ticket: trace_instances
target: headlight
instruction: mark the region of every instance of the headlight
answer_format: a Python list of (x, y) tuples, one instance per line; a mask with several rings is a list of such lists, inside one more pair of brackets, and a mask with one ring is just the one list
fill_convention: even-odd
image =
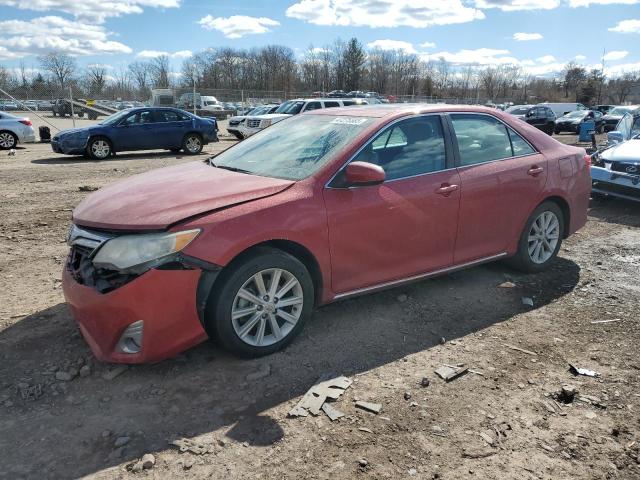
[(95, 267), (134, 273), (140, 273), (166, 261), (173, 255), (179, 252), (195, 239), (200, 232), (198, 229), (171, 233), (125, 235), (108, 240), (100, 249), (94, 258), (93, 263)]
[(266, 119), (261, 121), (261, 127), (265, 128), (271, 125), (271, 121), (270, 119)]

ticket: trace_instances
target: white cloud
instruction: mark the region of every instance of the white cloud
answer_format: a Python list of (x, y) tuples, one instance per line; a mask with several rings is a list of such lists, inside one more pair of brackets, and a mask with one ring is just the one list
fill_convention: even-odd
[(585, 55), (579, 54), (574, 57), (574, 59), (578, 61), (582, 61), (586, 60), (587, 57)]
[(640, 0), (569, 0), (569, 5), (574, 8), (581, 7), (588, 7), (591, 5), (605, 5), (620, 4), (631, 5), (635, 4), (640, 3)]
[(552, 55), (546, 55), (536, 59), (538, 63), (546, 64), (554, 62), (556, 62), (556, 58)]
[(419, 46), (423, 48), (432, 48), (436, 47), (436, 44), (433, 42), (424, 42), (419, 45)]
[(414, 47), (411, 43), (403, 41), (386, 39), (382, 39), (380, 40), (376, 40), (367, 44), (367, 48), (368, 47), (372, 49), (377, 49), (389, 51), (402, 51), (408, 54), (413, 54), (418, 53)]
[(240, 38), (246, 35), (253, 34), (260, 34), (270, 32), (272, 27), (280, 26), (279, 22), (269, 18), (263, 17), (254, 17), (238, 15), (226, 18), (208, 15), (197, 21), (205, 30), (217, 30), (223, 33), (226, 37), (231, 39)]
[(553, 9), (560, 6), (560, 0), (475, 0), (475, 6), (482, 9), (497, 8), (504, 11), (532, 10)]
[(464, 23), (486, 18), (484, 13), (477, 9), (465, 6), (461, 0), (434, 1), (390, 0), (300, 0), (286, 9), (286, 16), (319, 25), (356, 26), (365, 26), (375, 28), (386, 28), (404, 26), (423, 28), (435, 25), (444, 25)]
[(621, 33), (640, 33), (640, 19), (630, 19), (624, 20), (619, 22), (616, 26), (608, 29), (609, 31)]
[(190, 50), (185, 50), (179, 51), (172, 53), (167, 51), (149, 50), (141, 50), (136, 56), (139, 58), (149, 59), (156, 58), (161, 56), (165, 56), (173, 58), (188, 58), (194, 55)]
[(520, 62), (515, 58), (508, 55), (510, 50), (482, 48), (471, 50), (464, 49), (454, 53), (444, 51), (426, 55), (422, 55), (432, 61), (437, 61), (441, 59), (453, 64), (460, 65), (488, 65), (511, 64), (517, 64)]
[(529, 41), (542, 40), (543, 36), (539, 33), (530, 33), (518, 32), (513, 34), (513, 39), (517, 41)]
[(113, 34), (105, 30), (103, 26), (87, 24), (82, 22), (69, 20), (56, 16), (47, 16), (32, 19), (28, 21), (16, 20), (0, 21), (0, 58), (19, 58), (29, 55), (34, 55), (45, 53), (53, 50), (75, 56), (105, 54), (128, 54), (132, 52), (131, 48), (119, 42), (109, 40), (109, 36)]
[(180, 6), (181, 0), (0, 0), (0, 6), (8, 6), (26, 10), (43, 11), (60, 11), (74, 16), (87, 22), (96, 23), (103, 23), (107, 17), (116, 17), (127, 14), (137, 14), (142, 13), (145, 7), (154, 8), (176, 8)]
[(619, 76), (627, 72), (631, 72), (640, 71), (640, 62), (636, 62), (634, 63), (619, 64), (614, 66), (605, 66), (605, 75), (613, 77)]
[(606, 61), (616, 61), (620, 60), (624, 58), (628, 55), (629, 51), (612, 51), (607, 53), (603, 56), (603, 60)]

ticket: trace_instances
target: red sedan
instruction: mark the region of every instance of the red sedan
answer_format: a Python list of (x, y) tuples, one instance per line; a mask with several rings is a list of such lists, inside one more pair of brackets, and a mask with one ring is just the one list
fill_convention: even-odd
[(260, 356), (282, 349), (299, 333), (315, 306), (503, 258), (525, 272), (538, 272), (551, 265), (563, 240), (585, 224), (590, 188), (589, 159), (584, 150), (562, 144), (528, 124), (498, 110), (470, 106), (381, 105), (319, 110), (284, 120), (211, 159), (157, 170), (123, 180), (88, 196), (75, 210), (69, 240), (71, 251), (63, 273), (64, 294), (86, 340), (100, 360), (130, 363), (150, 362), (169, 357), (209, 337), (241, 356)]

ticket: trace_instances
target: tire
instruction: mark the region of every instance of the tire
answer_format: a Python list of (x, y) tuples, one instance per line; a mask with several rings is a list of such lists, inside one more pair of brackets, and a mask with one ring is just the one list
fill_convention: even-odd
[(558, 128), (554, 128), (554, 134), (560, 134), (560, 130)]
[(87, 142), (86, 152), (89, 157), (95, 160), (103, 160), (109, 157), (113, 152), (112, 143), (105, 137), (93, 137)]
[[(252, 358), (268, 355), (280, 350), (289, 344), (302, 329), (310, 315), (314, 304), (314, 286), (307, 268), (296, 258), (282, 251), (268, 248), (260, 248), (234, 265), (229, 266), (227, 271), (223, 271), (209, 297), (205, 314), (205, 326), (208, 333), (221, 347), (241, 357)], [(280, 271), (275, 292), (281, 292), (282, 298), (274, 298), (271, 281), (276, 277), (276, 271)], [(261, 287), (254, 281), (257, 275), (261, 276), (266, 294), (259, 298)], [(240, 290), (250, 293), (255, 302), (240, 296)], [(295, 283), (289, 290), (282, 291), (288, 283)], [(247, 313), (233, 318), (233, 311), (238, 315), (244, 309)], [(285, 300), (293, 304), (278, 308)]]
[(8, 150), (14, 148), (18, 143), (18, 139), (16, 135), (12, 132), (4, 130), (6, 131), (0, 131), (0, 150)]
[[(518, 243), (518, 249), (516, 255), (510, 259), (511, 265), (517, 269), (527, 273), (536, 273), (545, 270), (552, 264), (556, 257), (561, 246), (565, 230), (564, 216), (560, 208), (556, 203), (549, 201), (545, 201), (535, 209), (527, 221)], [(537, 238), (533, 240), (529, 237), (536, 234), (534, 227), (534, 221), (538, 227), (544, 220), (555, 217), (556, 223), (551, 220), (549, 227), (555, 226), (555, 228), (549, 228), (550, 233), (546, 238), (546, 242), (541, 240), (536, 243)], [(548, 240), (555, 236), (555, 245)], [(542, 251), (537, 250), (538, 242)], [(530, 247), (533, 247), (533, 252), (530, 254)]]
[(52, 111), (52, 116), (55, 117), (56, 117), (56, 112), (54, 111)]
[(198, 134), (194, 133), (190, 133), (184, 136), (182, 147), (183, 151), (190, 155), (196, 155), (201, 153), (203, 148), (203, 142), (202, 137)]
[(596, 133), (598, 134), (602, 134), (604, 129), (602, 125), (600, 125), (600, 126), (596, 128)]

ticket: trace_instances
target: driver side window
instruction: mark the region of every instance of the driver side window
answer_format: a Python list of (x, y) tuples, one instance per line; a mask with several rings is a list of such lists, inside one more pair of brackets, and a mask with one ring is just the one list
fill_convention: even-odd
[(372, 163), (383, 168), (385, 172), (387, 180), (399, 179), (439, 171), (446, 168), (445, 141), (440, 117), (435, 115), (409, 118), (396, 123), (382, 132), (359, 153), (352, 161), (356, 161)]

